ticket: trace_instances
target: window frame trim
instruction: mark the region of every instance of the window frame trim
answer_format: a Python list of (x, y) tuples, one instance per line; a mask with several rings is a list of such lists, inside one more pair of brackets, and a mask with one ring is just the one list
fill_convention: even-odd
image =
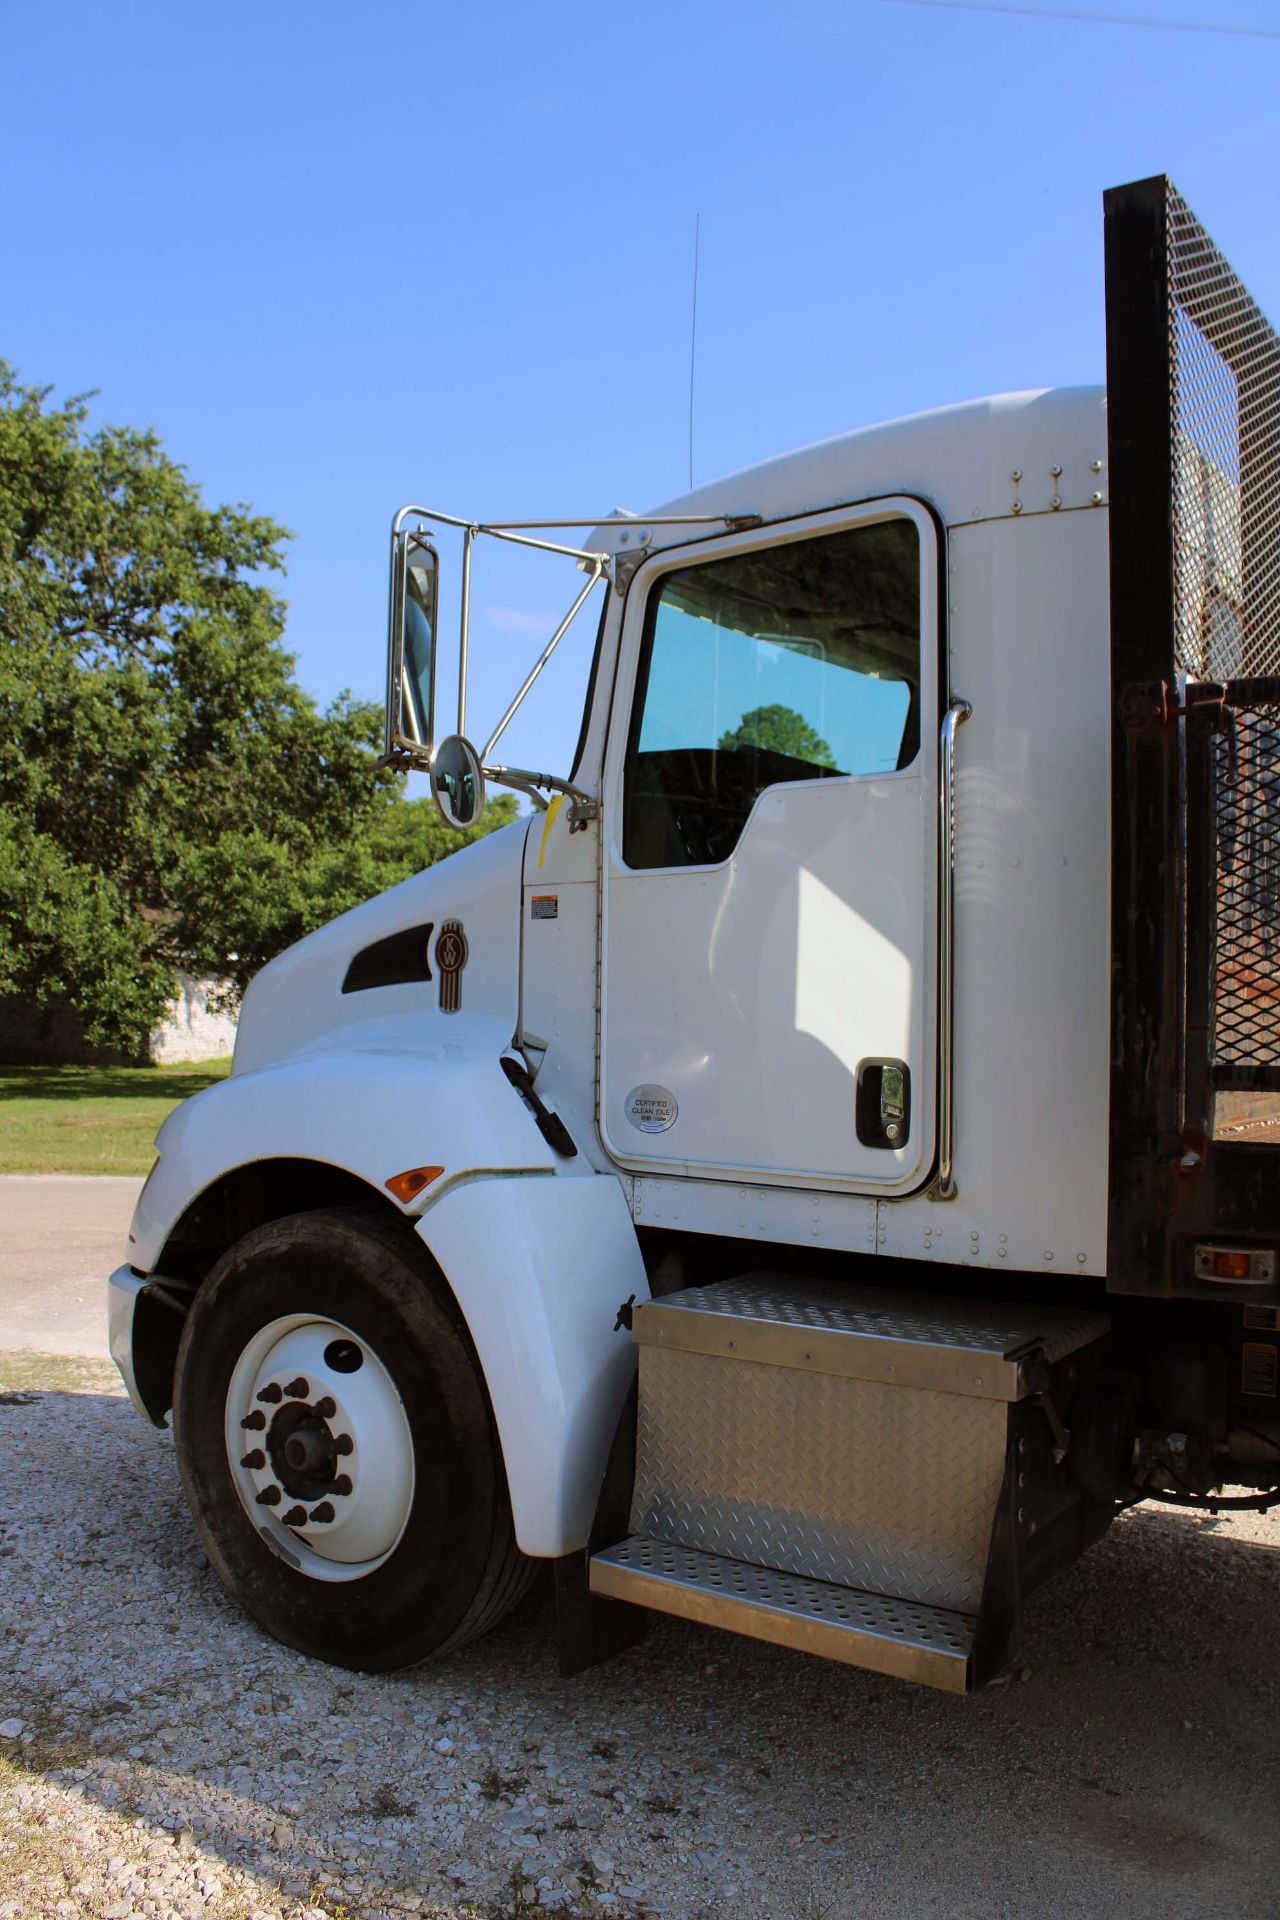
[(623, 851), (624, 782), (634, 729), (638, 726), (637, 697), (645, 635), (653, 593), (666, 574), (740, 553), (816, 538), (901, 518), (915, 524), (919, 541), (920, 579), (919, 655), (921, 671), (920, 727), (916, 753), (906, 766), (887, 772), (832, 774), (820, 784), (837, 789), (856, 783), (922, 778), (921, 760), (931, 729), (935, 731), (947, 684), (943, 592), (944, 524), (935, 508), (918, 496), (896, 493), (767, 522), (757, 526), (661, 549), (650, 556), (633, 575), (621, 609), (612, 708), (605, 742), (603, 792), (606, 832), (619, 875), (709, 874), (724, 870), (736, 857), (766, 796), (812, 786), (810, 779), (771, 783), (758, 792), (733, 847), (721, 861), (642, 867), (629, 866)]

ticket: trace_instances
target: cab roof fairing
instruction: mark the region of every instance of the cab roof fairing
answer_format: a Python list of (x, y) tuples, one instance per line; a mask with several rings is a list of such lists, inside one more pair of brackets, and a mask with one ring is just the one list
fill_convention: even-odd
[[(1092, 386), (1038, 390), (987, 397), (878, 424), (801, 448), (715, 480), (653, 508), (653, 516), (703, 514), (728, 518), (758, 516), (768, 524), (880, 496), (909, 495), (929, 502), (949, 527), (1103, 505), (1107, 496), (1106, 389)], [(626, 513), (597, 525), (584, 544), (591, 551), (640, 555), (718, 535), (721, 529), (646, 525), (645, 516)]]

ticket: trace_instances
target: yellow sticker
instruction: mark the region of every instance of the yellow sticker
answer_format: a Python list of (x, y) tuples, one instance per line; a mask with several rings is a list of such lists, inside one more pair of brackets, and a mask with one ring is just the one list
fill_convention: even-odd
[(541, 841), (537, 865), (540, 869), (544, 867), (548, 841), (552, 830), (564, 800), (564, 794), (555, 794), (547, 809)]

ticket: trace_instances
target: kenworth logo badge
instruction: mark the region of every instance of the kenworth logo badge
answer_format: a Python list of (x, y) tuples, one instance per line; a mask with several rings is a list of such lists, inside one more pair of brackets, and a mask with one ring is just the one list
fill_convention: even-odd
[(468, 960), (468, 948), (462, 922), (451, 920), (443, 923), (435, 948), (435, 959), (440, 978), (439, 993), (439, 1004), (442, 1011), (451, 1013), (459, 1010), (461, 999), (460, 975)]

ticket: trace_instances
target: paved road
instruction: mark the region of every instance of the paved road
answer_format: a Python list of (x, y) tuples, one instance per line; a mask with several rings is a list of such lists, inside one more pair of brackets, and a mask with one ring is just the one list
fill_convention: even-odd
[(143, 1181), (132, 1176), (0, 1176), (0, 1350), (25, 1350), (64, 1355), (106, 1356), (105, 1279), (124, 1257), (128, 1224)]

